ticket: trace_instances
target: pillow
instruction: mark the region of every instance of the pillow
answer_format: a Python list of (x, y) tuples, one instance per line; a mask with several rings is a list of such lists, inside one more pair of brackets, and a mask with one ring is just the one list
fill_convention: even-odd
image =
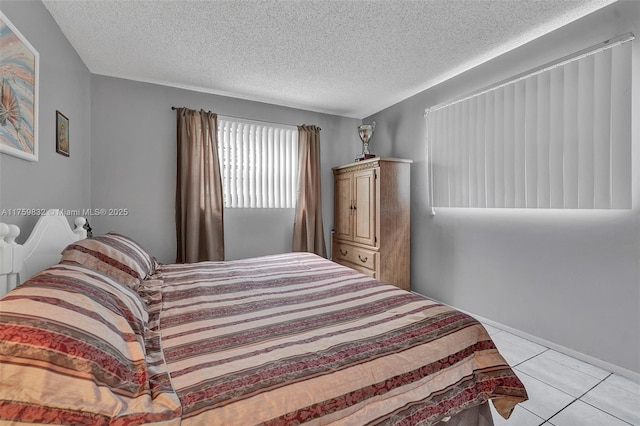
[(59, 264), (45, 270), (9, 293), (0, 300), (0, 423), (105, 424), (139, 424), (149, 422), (178, 421), (181, 411), (179, 400), (171, 385), (161, 351), (155, 350), (157, 337), (147, 327), (148, 316), (144, 304), (136, 292), (101, 273), (76, 264)]
[(135, 287), (150, 274), (154, 272), (156, 265), (155, 259), (146, 252), (138, 243), (127, 237), (116, 233), (109, 233), (101, 236), (80, 240), (69, 245), (63, 250), (61, 262), (65, 263), (69, 262), (82, 264), (90, 268), (103, 273), (128, 286)]
[(77, 263), (60, 263), (60, 264), (52, 266), (37, 274), (19, 287), (21, 287), (28, 283), (30, 287), (37, 287), (70, 292), (79, 292), (93, 301), (97, 301), (119, 315), (118, 320), (125, 320), (140, 342), (142, 342), (148, 325), (149, 315), (146, 303), (137, 291), (124, 285), (108, 275)]

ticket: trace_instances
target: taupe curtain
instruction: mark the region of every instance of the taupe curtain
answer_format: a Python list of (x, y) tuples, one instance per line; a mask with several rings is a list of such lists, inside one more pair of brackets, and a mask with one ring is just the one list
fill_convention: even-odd
[(224, 260), (223, 207), (222, 185), (217, 147), (217, 115), (210, 112), (190, 110), (185, 108), (177, 108), (177, 170), (176, 205), (177, 263), (188, 263), (211, 260)]
[(298, 161), (298, 192), (294, 222), (293, 241), (293, 251), (300, 251), (311, 252), (326, 257), (326, 250), (323, 227), (322, 214), (321, 190), (320, 155), (320, 128), (316, 126), (302, 125), (298, 127), (299, 156)]

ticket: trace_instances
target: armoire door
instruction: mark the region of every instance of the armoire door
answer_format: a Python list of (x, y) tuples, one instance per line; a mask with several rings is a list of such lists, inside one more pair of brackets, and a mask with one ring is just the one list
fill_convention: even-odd
[(357, 172), (354, 175), (354, 195), (355, 203), (353, 233), (353, 241), (371, 246), (375, 246), (376, 241), (375, 237), (376, 194), (375, 169), (370, 169)]
[(353, 174), (347, 173), (335, 176), (334, 197), (334, 225), (335, 237), (344, 240), (353, 241)]

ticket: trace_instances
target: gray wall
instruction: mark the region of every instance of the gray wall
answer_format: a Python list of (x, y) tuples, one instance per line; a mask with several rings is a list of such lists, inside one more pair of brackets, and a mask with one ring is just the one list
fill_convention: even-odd
[[(614, 4), (596, 13), (437, 86), (365, 119), (376, 121), (375, 149), (380, 154), (414, 159), (412, 176), (412, 290), (545, 340), (635, 372), (640, 372), (640, 121), (635, 121), (633, 131), (633, 209), (613, 211), (525, 211), (462, 209), (439, 209), (433, 218), (427, 211), (424, 109), (456, 98), (629, 31), (640, 36), (640, 2), (627, 1)], [(640, 40), (634, 40), (634, 89), (633, 108), (638, 116), (640, 82)]]
[[(56, 208), (67, 209), (89, 208), (91, 185), (90, 174), (91, 136), (90, 73), (46, 9), (40, 1), (13, 1), (1, 0), (0, 9), (39, 53), (40, 60), (39, 109), (38, 125), (39, 137), (39, 162), (31, 162), (0, 153), (0, 210), (25, 208), (40, 209)], [(70, 123), (70, 158), (55, 153), (56, 109), (68, 116)], [(33, 216), (2, 216), (0, 221), (16, 224), (22, 228), (22, 233), (17, 240), (23, 242), (38, 218)]]
[[(313, 124), (321, 127), (321, 149), (323, 209), (327, 247), (333, 215), (333, 188), (331, 167), (341, 164), (351, 162), (360, 145), (356, 127), (360, 124), (359, 120), (340, 117), (145, 83), (97, 75), (92, 75), (91, 87), (92, 135), (92, 165), (91, 172), (93, 208), (128, 208), (128, 217), (97, 216), (91, 219), (92, 228), (98, 233), (117, 231), (135, 238), (162, 262), (174, 262), (176, 248), (174, 209), (176, 166), (175, 154), (176, 138), (176, 112), (171, 110), (171, 106), (184, 106), (189, 108), (210, 110), (219, 114), (293, 125), (302, 124)], [(232, 259), (290, 251), (293, 220), (293, 210), (245, 209), (225, 209), (225, 237), (226, 259)]]

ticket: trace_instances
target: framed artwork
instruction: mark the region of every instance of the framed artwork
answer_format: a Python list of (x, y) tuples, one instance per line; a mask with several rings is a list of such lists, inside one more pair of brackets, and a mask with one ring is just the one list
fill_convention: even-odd
[(69, 119), (63, 114), (59, 111), (56, 111), (56, 152), (65, 156), (69, 157)]
[(0, 10), (0, 153), (4, 153), (31, 161), (38, 161), (38, 132), (37, 125), (38, 114), (39, 54)]

